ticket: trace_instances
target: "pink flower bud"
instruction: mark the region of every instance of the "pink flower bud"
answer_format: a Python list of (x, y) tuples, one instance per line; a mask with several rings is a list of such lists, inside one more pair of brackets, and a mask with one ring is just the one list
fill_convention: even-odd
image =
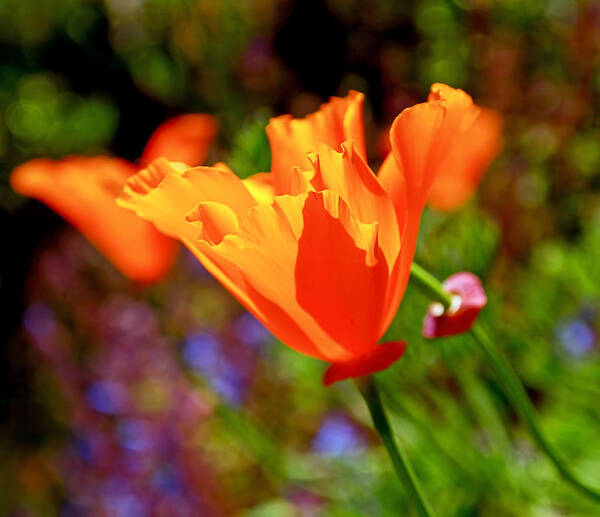
[(487, 298), (479, 278), (471, 273), (465, 272), (460, 272), (449, 277), (443, 284), (444, 290), (452, 296), (452, 301), (450, 307), (446, 308), (439, 302), (432, 303), (429, 307), (427, 314), (424, 320), (423, 336), (429, 339), (459, 334), (469, 330), (480, 312), (487, 302)]

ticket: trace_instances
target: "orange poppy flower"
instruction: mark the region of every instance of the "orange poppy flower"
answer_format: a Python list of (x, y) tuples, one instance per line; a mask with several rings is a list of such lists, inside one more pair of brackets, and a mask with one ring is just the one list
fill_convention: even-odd
[[(12, 172), (10, 180), (14, 190), (22, 194), (40, 200), (62, 216), (85, 235), (123, 274), (134, 280), (146, 283), (156, 281), (168, 272), (176, 256), (177, 246), (176, 242), (160, 233), (150, 224), (116, 205), (115, 200), (128, 178), (138, 171), (139, 167), (123, 159), (103, 156), (90, 157), (72, 156), (60, 160), (34, 159), (19, 166)], [(196, 165), (204, 160), (218, 127), (213, 117), (201, 114), (187, 114), (169, 120), (156, 129), (146, 146), (140, 162), (146, 163), (160, 156)]]
[[(378, 343), (394, 317), (408, 282), (421, 214), (444, 157), (463, 136), (460, 130), (472, 119), (471, 105), (449, 105), (445, 99), (436, 99), (402, 111), (390, 129), (393, 162), (387, 164), (386, 185), (364, 162), (364, 145), (349, 140), (341, 144), (339, 151), (330, 148), (338, 135), (362, 134), (361, 94), (354, 93), (345, 99), (335, 99), (318, 113), (296, 122), (288, 117), (274, 119), (267, 130), (273, 147), (273, 171), (241, 180), (224, 165), (190, 168), (159, 159), (129, 179), (117, 203), (156, 225), (160, 231), (181, 240), (205, 267), (251, 312), (285, 344), (302, 353), (333, 363), (324, 376), (324, 384), (384, 369), (404, 354), (405, 342)], [(297, 138), (313, 146), (314, 152), (302, 156), (293, 145)], [(296, 167), (290, 160), (302, 157)]]

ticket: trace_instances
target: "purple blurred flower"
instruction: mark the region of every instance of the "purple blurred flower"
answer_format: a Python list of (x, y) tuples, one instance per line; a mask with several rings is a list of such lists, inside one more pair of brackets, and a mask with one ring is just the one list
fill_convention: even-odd
[(60, 352), (56, 346), (56, 342), (59, 335), (59, 327), (53, 310), (45, 304), (35, 303), (28, 306), (24, 313), (23, 320), (24, 328), (27, 334), (31, 337), (33, 341), (45, 355), (55, 358)]
[(202, 374), (217, 368), (220, 359), (218, 338), (214, 335), (209, 333), (200, 332), (192, 335), (187, 338), (184, 344), (182, 355), (185, 362), (188, 366)]
[(158, 324), (155, 313), (148, 304), (134, 301), (122, 295), (116, 295), (103, 305), (100, 311), (100, 328), (107, 341), (115, 343), (135, 344), (143, 343), (156, 336), (158, 332)]

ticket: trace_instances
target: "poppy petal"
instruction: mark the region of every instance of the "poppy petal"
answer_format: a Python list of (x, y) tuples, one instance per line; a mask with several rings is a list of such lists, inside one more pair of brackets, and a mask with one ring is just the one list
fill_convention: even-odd
[[(424, 206), (440, 162), (440, 156), (444, 151), (439, 137), (445, 114), (445, 110), (439, 102), (431, 102), (416, 105), (403, 111), (394, 121), (390, 130), (390, 137), (393, 155), (398, 169), (402, 174), (403, 178), (396, 174), (380, 177), (383, 184), (388, 188), (388, 192), (395, 192), (402, 193), (403, 189), (392, 183), (399, 182), (404, 185), (405, 193), (395, 202), (400, 203), (406, 201), (409, 205), (409, 211), (420, 214)], [(392, 169), (388, 167), (381, 172), (390, 173)]]
[(226, 236), (219, 245), (213, 246), (200, 240), (196, 245), (199, 259), (206, 256), (224, 271), (236, 268), (239, 274), (236, 280), (254, 305), (249, 305), (244, 298), (239, 298), (276, 336), (289, 346), (305, 354), (331, 361), (344, 361), (375, 348), (382, 315), (387, 278), (387, 267), (377, 243), (377, 225), (366, 225), (355, 220), (345, 202), (334, 192), (307, 192), (299, 196), (277, 196), (272, 205), (258, 205), (249, 211), (237, 234)]
[(257, 203), (270, 204), (273, 200), (275, 193), (272, 181), (272, 174), (264, 172), (266, 173), (258, 173), (242, 180), (244, 184), (256, 201)]
[(322, 105), (318, 111), (300, 119), (293, 119), (289, 114), (271, 119), (266, 129), (271, 147), (272, 159), (271, 171), (274, 176), (274, 186), (277, 194), (283, 194), (290, 193), (285, 189), (286, 179), (292, 167), (299, 167), (303, 170), (307, 170), (309, 165), (306, 158), (306, 153), (316, 150), (317, 144), (323, 143), (338, 151), (342, 143), (350, 139), (354, 140), (357, 152), (366, 159), (363, 117), (364, 94), (351, 90), (345, 98), (332, 97), (328, 103)]
[(374, 350), (363, 356), (351, 360), (347, 362), (333, 363), (326, 371), (323, 378), (323, 385), (328, 386), (336, 382), (351, 378), (359, 377), (377, 372), (386, 369), (403, 355), (406, 348), (406, 342), (387, 342), (377, 346)]
[(393, 153), (390, 152), (380, 167), (378, 173), (379, 180), (394, 203), (399, 228), (402, 233), (406, 223), (408, 208), (408, 204), (405, 178), (401, 163), (399, 164), (394, 157)]
[(501, 149), (501, 138), (502, 118), (493, 110), (481, 109), (476, 119), (452, 147), (440, 168), (430, 192), (428, 201), (429, 205), (439, 210), (453, 210), (464, 204), (472, 195), (476, 189), (484, 173)]
[(147, 143), (140, 160), (143, 165), (147, 165), (158, 158), (163, 157), (171, 161), (182, 162), (190, 166), (202, 165), (218, 130), (218, 123), (214, 116), (203, 114), (184, 114), (170, 119), (159, 126), (153, 133)]
[[(217, 265), (210, 242), (218, 242), (244, 218), (246, 212), (257, 203), (239, 178), (226, 167), (216, 168), (205, 167), (187, 168), (184, 164), (171, 163), (164, 159), (159, 159), (129, 179), (117, 201), (120, 206), (134, 212), (140, 217), (154, 224), (161, 232), (181, 240), (195, 255), (212, 275), (224, 285), (240, 302), (257, 315), (262, 313), (249, 296), (249, 289), (235, 265), (222, 260)], [(202, 218), (207, 218), (206, 228)]]
[(355, 147), (352, 140), (341, 144), (342, 152), (337, 152), (326, 145), (320, 144), (317, 147), (318, 152), (309, 154), (308, 157), (314, 170), (314, 174), (310, 181), (313, 188), (318, 191), (327, 189), (337, 192), (348, 205), (354, 217), (362, 223), (372, 223), (377, 222), (379, 226), (379, 242), (387, 261), (390, 270), (394, 267), (400, 247), (400, 234), (395, 213), (395, 208), (391, 198)]
[(182, 164), (175, 164), (160, 158), (130, 178), (127, 182), (117, 201), (120, 206), (134, 211), (141, 217), (154, 223), (161, 232), (174, 237), (183, 238), (182, 232), (187, 232), (186, 236), (194, 239), (197, 235), (194, 226), (186, 223), (185, 216), (203, 201), (209, 201), (224, 204), (234, 211), (239, 221), (243, 218), (248, 209), (254, 206), (256, 202), (241, 180), (230, 171), (221, 168), (201, 167), (187, 168)]
[(40, 200), (62, 216), (80, 231), (126, 276), (139, 282), (153, 282), (165, 275), (173, 263), (177, 250), (176, 242), (162, 235), (151, 225), (115, 204), (115, 199), (126, 181), (136, 170), (134, 165), (118, 158), (98, 157), (78, 157), (74, 156), (60, 160), (34, 159), (16, 168), (11, 175), (11, 185), (15, 191)]
[(391, 323), (405, 291), (409, 279), (410, 269), (416, 247), (420, 220), (434, 175), (438, 151), (436, 139), (444, 116), (444, 110), (440, 103), (422, 103), (406, 109), (395, 119), (390, 130), (390, 139), (392, 147), (392, 157), (385, 160), (377, 176), (395, 205), (397, 219), (401, 234), (401, 247), (398, 262), (392, 273), (393, 288), (384, 325), (386, 328)]
[(226, 235), (232, 234), (237, 232), (239, 228), (239, 221), (234, 211), (224, 204), (213, 202), (202, 202), (195, 209), (186, 216), (187, 222), (195, 222), (197, 221), (201, 223), (201, 233), (199, 237), (213, 245), (220, 244)]

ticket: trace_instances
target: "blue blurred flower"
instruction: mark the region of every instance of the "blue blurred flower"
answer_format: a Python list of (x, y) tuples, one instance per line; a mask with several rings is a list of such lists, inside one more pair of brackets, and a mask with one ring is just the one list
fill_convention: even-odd
[(198, 373), (205, 377), (215, 392), (232, 404), (238, 404), (242, 402), (245, 383), (241, 374), (236, 368), (225, 356), (218, 338), (212, 334), (204, 332), (199, 332), (188, 337), (184, 344), (182, 353), (185, 363)]
[(84, 435), (80, 435), (75, 437), (73, 441), (73, 447), (78, 456), (84, 461), (89, 462), (93, 460), (94, 456), (94, 451), (93, 446), (90, 440)]
[(213, 371), (217, 368), (220, 358), (218, 338), (212, 334), (203, 332), (199, 332), (192, 335), (187, 338), (184, 344), (182, 355), (185, 362), (188, 366), (202, 374)]
[(229, 363), (222, 363), (221, 368), (216, 372), (207, 376), (215, 392), (232, 404), (237, 405), (242, 403), (246, 384), (242, 376), (238, 370)]
[(120, 445), (126, 450), (140, 452), (152, 449), (154, 442), (153, 431), (150, 425), (143, 421), (138, 419), (123, 419), (117, 423), (117, 434)]
[(106, 498), (104, 506), (108, 510), (108, 514), (115, 517), (145, 517), (150, 515), (147, 507), (136, 495), (129, 493), (125, 493)]
[(160, 490), (168, 494), (173, 495), (181, 493), (184, 487), (181, 474), (173, 465), (166, 465), (156, 471), (153, 476), (152, 481), (153, 485)]
[(237, 319), (233, 326), (235, 333), (239, 340), (246, 345), (258, 348), (271, 337), (271, 333), (252, 315), (249, 313), (245, 313)]
[(576, 357), (583, 356), (594, 348), (596, 341), (596, 336), (592, 328), (585, 322), (581, 320), (572, 320), (559, 326), (556, 330), (556, 334), (557, 338), (566, 352), (570, 355)]
[(118, 383), (107, 381), (98, 381), (91, 384), (86, 391), (87, 400), (91, 407), (100, 412), (108, 414), (115, 414), (122, 410), (127, 396), (126, 390)]
[(326, 457), (335, 457), (358, 454), (365, 446), (365, 439), (363, 434), (356, 424), (346, 415), (339, 413), (335, 413), (326, 417), (312, 442), (312, 447), (315, 452)]
[(212, 280), (212, 277), (196, 257), (185, 247), (182, 251), (182, 258), (185, 265), (186, 269), (195, 276), (202, 279), (208, 280)]

